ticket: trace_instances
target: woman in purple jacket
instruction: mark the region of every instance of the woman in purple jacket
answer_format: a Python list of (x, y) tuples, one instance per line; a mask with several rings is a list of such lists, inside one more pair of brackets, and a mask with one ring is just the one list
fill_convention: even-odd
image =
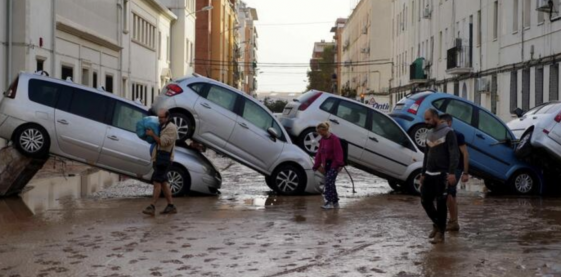
[(317, 132), (321, 135), (322, 138), (319, 143), (319, 148), (315, 157), (315, 161), (313, 169), (318, 171), (325, 175), (325, 185), (324, 190), (325, 204), (321, 207), (324, 209), (330, 209), (339, 208), (339, 200), (335, 183), (338, 174), (344, 165), (343, 154), (341, 143), (338, 137), (329, 131), (330, 125), (326, 122), (319, 124), (316, 128)]

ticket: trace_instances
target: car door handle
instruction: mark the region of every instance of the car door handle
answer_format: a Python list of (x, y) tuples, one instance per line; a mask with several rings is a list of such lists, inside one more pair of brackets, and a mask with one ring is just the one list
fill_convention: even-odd
[(201, 103), (201, 107), (202, 106), (208, 109), (211, 109), (211, 106), (207, 103)]
[(248, 124), (243, 123), (239, 123), (240, 126), (246, 129), (250, 128), (246, 125)]
[(377, 138), (375, 137), (369, 137), (370, 140), (377, 142), (379, 142)]
[(336, 124), (340, 124), (339, 123), (336, 119), (330, 119), (330, 121)]
[(69, 124), (66, 120), (62, 119), (63, 120), (58, 120), (57, 122), (64, 125), (68, 125)]
[(115, 141), (119, 141), (118, 137), (117, 137), (113, 135), (114, 136), (108, 136), (108, 138)]
[(485, 137), (481, 134), (476, 134), (477, 137), (481, 139), (485, 140)]

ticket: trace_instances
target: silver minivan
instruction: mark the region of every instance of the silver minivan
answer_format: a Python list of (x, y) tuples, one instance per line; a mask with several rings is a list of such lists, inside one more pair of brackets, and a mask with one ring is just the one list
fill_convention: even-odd
[[(136, 123), (148, 114), (148, 108), (109, 93), (58, 79), (31, 73), (20, 73), (0, 99), (0, 137), (12, 141), (15, 147), (26, 156), (35, 157), (43, 157), (52, 154), (88, 164), (144, 181), (150, 181), (152, 166), (150, 154), (150, 145), (136, 136)], [(191, 191), (208, 194), (217, 194), (222, 182), (220, 174), (209, 160), (196, 151), (177, 147), (174, 162), (169, 173), (170, 184), (173, 195), (180, 195)]]
[(281, 122), (289, 134), (295, 139), (296, 143), (310, 155), (315, 155), (319, 146), (319, 136), (314, 128), (321, 122), (328, 121), (331, 125), (332, 132), (348, 142), (348, 160), (353, 166), (388, 180), (389, 185), (394, 189), (405, 188), (414, 194), (419, 192), (419, 181), (424, 155), (417, 147), (401, 127), (390, 117), (370, 107), (356, 101), (321, 91), (311, 90), (286, 105), (281, 118)]
[(169, 110), (179, 130), (179, 141), (192, 138), (264, 175), (268, 186), (276, 192), (288, 195), (304, 193), (318, 194), (322, 192), (323, 175), (312, 171), (313, 163), (310, 157), (294, 144), (273, 114), (257, 100), (241, 91), (214, 80), (196, 75), (180, 79), (168, 84), (157, 98), (151, 109), (154, 113), (163, 108)]

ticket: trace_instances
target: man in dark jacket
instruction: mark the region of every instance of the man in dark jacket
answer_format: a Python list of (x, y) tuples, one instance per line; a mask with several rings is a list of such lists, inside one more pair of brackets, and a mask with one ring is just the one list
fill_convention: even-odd
[[(425, 112), (425, 123), (431, 130), (427, 133), (426, 148), (423, 164), (423, 174), (421, 178), (421, 199), (422, 205), (433, 224), (433, 230), (429, 236), (433, 244), (444, 242), (444, 237), (446, 229), (447, 209), (447, 184), (456, 184), (456, 179), (455, 172), (458, 166), (459, 160), (459, 150), (455, 133), (447, 124), (442, 122), (437, 111), (433, 109), (430, 109)], [(436, 199), (436, 209), (434, 204)]]

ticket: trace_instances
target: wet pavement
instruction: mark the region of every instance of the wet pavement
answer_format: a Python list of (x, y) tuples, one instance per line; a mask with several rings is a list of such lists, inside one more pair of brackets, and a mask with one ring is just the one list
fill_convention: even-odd
[[(261, 176), (244, 167), (224, 159), (216, 159), (219, 168), (225, 168), (222, 195), (218, 197), (186, 197), (175, 200), (180, 214), (151, 217), (143, 216), (140, 212), (149, 202), (150, 186), (130, 180), (111, 185), (106, 182), (114, 177), (90, 172), (86, 176), (37, 178), (21, 198), (0, 200), (0, 276), (274, 276), (561, 276), (561, 199), (487, 195), (479, 182), (472, 182), (459, 192), (461, 232), (447, 235), (446, 244), (434, 246), (429, 244), (426, 238), (431, 227), (417, 197), (392, 192), (386, 182), (356, 169), (350, 169), (358, 193), (353, 193), (348, 177), (342, 174), (339, 180), (341, 210), (322, 211), (319, 207), (322, 203), (321, 196), (281, 197), (270, 193)], [(157, 210), (165, 208), (162, 200)]]

